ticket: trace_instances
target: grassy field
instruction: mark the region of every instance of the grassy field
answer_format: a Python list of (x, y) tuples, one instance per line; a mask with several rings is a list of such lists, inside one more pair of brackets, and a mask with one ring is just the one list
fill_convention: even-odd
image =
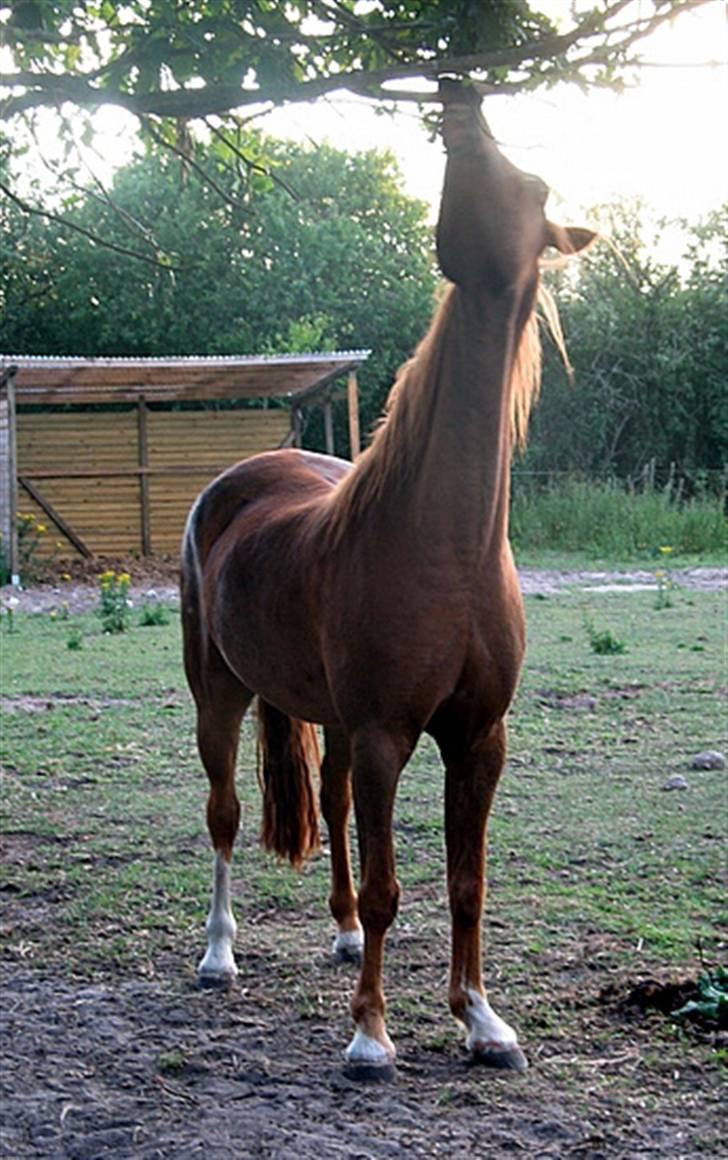
[[(569, 951), (596, 932), (615, 941), (635, 969), (673, 962), (695, 965), (698, 944), (711, 957), (720, 909), (718, 820), (724, 803), (725, 779), (718, 773), (690, 773), (693, 753), (723, 744), (719, 694), (725, 675), (721, 629), (727, 603), (722, 593), (680, 592), (669, 609), (655, 609), (655, 593), (577, 594), (528, 599), (530, 652), (512, 716), (510, 768), (500, 787), (491, 833), (491, 907), (527, 956)], [(130, 968), (153, 947), (138, 939), (132, 912), (149, 932), (159, 922), (167, 935), (193, 936), (206, 902), (208, 875), (203, 818), (206, 784), (194, 750), (192, 708), (181, 671), (178, 622), (105, 636), (91, 614), (60, 622), (43, 616), (15, 617), (14, 632), (2, 634), (5, 710), (2, 746), (5, 785), (3, 830), (26, 838), (37, 850), (12, 868), (16, 891), (31, 898), (52, 888), (60, 903), (55, 926), (17, 932), (33, 954), (47, 958), (64, 928), (77, 942), (78, 959), (93, 969), (103, 957)], [(399, 785), (398, 858), (405, 893), (442, 897), (442, 783), (438, 754), (425, 740)], [(251, 726), (245, 726), (239, 783), (245, 809), (243, 909), (253, 915), (275, 908), (322, 905), (326, 890), (325, 858), (297, 876), (256, 849), (258, 801)], [(90, 937), (89, 918), (119, 923), (118, 937), (100, 943), (76, 930), (82, 916)], [(588, 629), (605, 631), (627, 648), (622, 655), (597, 655), (590, 646)], [(664, 792), (661, 786), (675, 772), (688, 778), (688, 792)]]
[[(496, 804), (489, 840), (488, 978), (497, 1002), (554, 1083), (586, 1036), (592, 1057), (636, 1058), (658, 1091), (666, 1051), (688, 1052), (696, 1074), (709, 1075), (726, 1051), (723, 1041), (655, 1015), (644, 1052), (615, 1012), (638, 980), (693, 978), (725, 956), (724, 886), (725, 771), (692, 771), (691, 758), (700, 750), (725, 748), (725, 593), (674, 589), (668, 607), (657, 608), (655, 592), (602, 594), (570, 590), (556, 596), (527, 598), (530, 643), (524, 675), (511, 718), (511, 756)], [(20, 615), (2, 629), (2, 843), (5, 860), (0, 955), (4, 962), (76, 979), (191, 977), (203, 945), (211, 860), (203, 821), (207, 785), (194, 749), (192, 707), (181, 670), (178, 620), (105, 636), (91, 613), (67, 619)], [(388, 968), (392, 1034), (410, 1054), (451, 1052), (459, 1041), (445, 1005), (448, 929), (443, 873), (442, 772), (434, 746), (424, 740), (401, 780), (395, 826), (403, 896)], [(302, 968), (300, 952), (329, 945), (326, 849), (299, 875), (260, 852), (252, 727), (245, 724), (239, 787), (244, 806), (241, 848), (236, 860), (235, 901), (242, 975), (267, 955), (294, 1019), (321, 1019), (346, 1029), (350, 981)], [(627, 1091), (619, 1067), (588, 1075), (612, 1094)], [(599, 654), (591, 646), (596, 633), (622, 645), (625, 651)], [(676, 773), (685, 776), (687, 789), (666, 791), (663, 784)], [(694, 1135), (709, 1150), (712, 1128)]]

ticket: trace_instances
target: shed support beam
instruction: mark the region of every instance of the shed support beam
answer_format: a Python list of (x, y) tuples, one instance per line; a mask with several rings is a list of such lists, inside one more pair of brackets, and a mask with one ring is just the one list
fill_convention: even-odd
[(326, 453), (333, 456), (335, 453), (334, 430), (333, 423), (333, 410), (331, 398), (329, 396), (326, 400), (323, 406), (323, 415)]
[(356, 373), (352, 371), (348, 374), (347, 385), (348, 413), (350, 447), (352, 460), (356, 459), (360, 452), (360, 436), (359, 413), (358, 385)]
[(148, 447), (147, 405), (143, 397), (139, 401), (137, 409), (138, 461), (140, 470), (139, 478), (141, 542), (141, 549), (144, 556), (150, 555), (152, 551), (151, 542), (151, 527), (149, 481), (147, 469), (149, 465)]
[(292, 445), (296, 448), (301, 448), (302, 444), (303, 426), (303, 417), (300, 408), (294, 405), (291, 410), (291, 419), (293, 438)]

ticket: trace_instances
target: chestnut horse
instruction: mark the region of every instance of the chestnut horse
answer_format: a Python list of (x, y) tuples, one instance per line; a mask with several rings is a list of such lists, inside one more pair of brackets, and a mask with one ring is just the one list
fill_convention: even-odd
[[(297, 449), (264, 453), (230, 468), (201, 493), (190, 514), (183, 544), (182, 605), (186, 672), (197, 706), (197, 745), (210, 782), (207, 816), (214, 852), (213, 898), (207, 924), (208, 948), (198, 968), (201, 984), (228, 983), (237, 971), (232, 948), (236, 930), (230, 902), (230, 863), (239, 820), (234, 774), (241, 719), (256, 695), (260, 725), (265, 843), (297, 865), (318, 843), (312, 771), (318, 763), (314, 724), (322, 725), (326, 749), (321, 766), (321, 809), (330, 834), (332, 874), (331, 910), (338, 927), (333, 953), (362, 962), (351, 1006), (356, 1031), (345, 1053), (349, 1072), (363, 1076), (392, 1074), (395, 1050), (386, 1030), (382, 972), (385, 935), (399, 908), (391, 823), (398, 778), (424, 730), (436, 740), (446, 769), (445, 822), (452, 941), (449, 998), (451, 1010), (467, 1029), (467, 1047), (477, 1062), (521, 1070), (527, 1065), (514, 1032), (490, 1007), (482, 981), (480, 927), (483, 904), (486, 824), (506, 752), (505, 715), (515, 689), (524, 647), (524, 611), (508, 541), (509, 471), (513, 438), (522, 432), (541, 371), (534, 314), (541, 254), (548, 245), (572, 254), (592, 240), (591, 232), (555, 226), (543, 215), (547, 188), (503, 158), (485, 123), (474, 89), (447, 80), (441, 84), (447, 164), (437, 235), (438, 261), (450, 283), (427, 335), (397, 379), (383, 424), (355, 465)], [(360, 890), (354, 892), (347, 837), (352, 787), (360, 858)]]

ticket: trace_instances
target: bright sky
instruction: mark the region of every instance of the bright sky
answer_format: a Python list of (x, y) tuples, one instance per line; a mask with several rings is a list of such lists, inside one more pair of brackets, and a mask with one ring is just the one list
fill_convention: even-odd
[[(515, 163), (547, 180), (552, 190), (551, 211), (581, 223), (586, 209), (609, 200), (639, 196), (660, 216), (685, 217), (693, 221), (728, 199), (728, 149), (725, 144), (728, 107), (728, 24), (725, 0), (712, 1), (662, 27), (643, 47), (643, 56), (660, 67), (641, 68), (632, 88), (622, 94), (594, 89), (585, 95), (572, 84), (544, 92), (488, 98), (483, 106), (491, 128)], [(263, 122), (270, 133), (283, 137), (329, 139), (336, 147), (364, 149), (378, 146), (390, 148), (399, 159), (408, 191), (436, 205), (445, 164), (441, 144), (429, 142), (414, 112), (382, 117), (362, 103), (344, 95), (341, 100), (275, 111)], [(536, 5), (554, 19), (568, 16), (570, 0), (537, 0)]]

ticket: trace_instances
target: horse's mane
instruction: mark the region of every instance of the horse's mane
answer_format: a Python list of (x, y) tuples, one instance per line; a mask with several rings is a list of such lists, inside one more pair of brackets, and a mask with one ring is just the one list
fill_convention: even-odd
[[(450, 322), (456, 308), (459, 292), (455, 285), (449, 284), (441, 295), (429, 329), (412, 356), (400, 369), (387, 399), (384, 412), (375, 429), (370, 444), (357, 460), (353, 470), (344, 478), (331, 495), (333, 524), (340, 529), (353, 517), (378, 499), (385, 486), (403, 484), (414, 474), (427, 445), (437, 393), (432, 389)], [(539, 310), (568, 368), (568, 363), (556, 303), (540, 281), (536, 302), (524, 326), (513, 361), (509, 387), (511, 436), (512, 444), (522, 448), (525, 444), (530, 413), (539, 391), (541, 375), (541, 345), (539, 331)]]

